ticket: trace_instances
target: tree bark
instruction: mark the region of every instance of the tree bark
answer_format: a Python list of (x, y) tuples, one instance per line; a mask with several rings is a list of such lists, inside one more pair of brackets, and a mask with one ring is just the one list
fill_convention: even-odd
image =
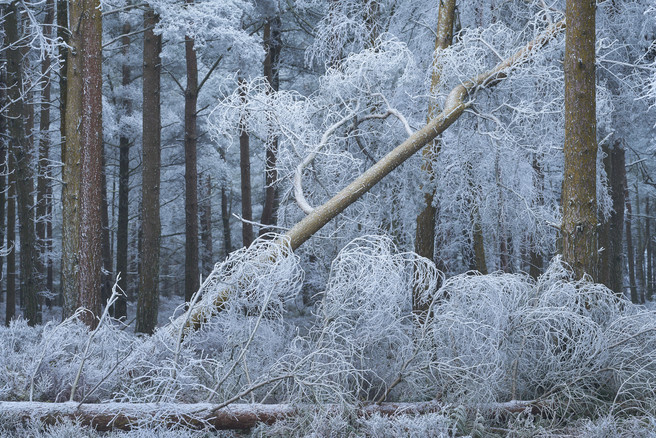
[[(249, 429), (260, 424), (272, 424), (280, 420), (295, 416), (317, 408), (311, 405), (300, 406), (289, 404), (231, 404), (226, 407), (210, 404), (187, 404), (129, 403), (81, 404), (77, 402), (55, 403), (33, 402), (6, 402), (0, 402), (0, 410), (13, 419), (25, 421), (36, 420), (48, 425), (67, 420), (102, 431), (121, 430), (130, 430), (139, 424), (152, 423), (167, 427), (182, 426), (193, 429), (201, 429), (238, 430)], [(443, 411), (444, 405), (435, 401), (423, 402), (385, 403), (367, 404), (357, 409), (356, 416), (368, 416), (376, 414), (385, 416), (408, 415), (420, 415)], [(479, 404), (466, 407), (468, 413), (477, 413), (492, 417), (505, 413), (520, 413), (528, 410), (535, 415), (539, 415), (545, 407), (538, 402), (530, 401), (513, 401), (502, 403)], [(324, 405), (321, 410), (339, 412), (340, 405)]]
[(624, 251), (623, 246), (625, 199), (625, 152), (618, 140), (611, 149), (610, 154), (611, 169), (610, 180), (613, 211), (609, 220), (609, 238), (608, 242), (609, 260), (608, 274), (609, 280), (608, 287), (612, 290), (620, 297), (624, 297)]
[[(47, 51), (42, 61), (42, 77), (45, 82), (41, 94), (40, 119), (39, 123), (40, 137), (38, 159), (36, 205), (36, 234), (40, 256), (37, 260), (37, 271), (42, 279), (47, 279), (47, 266), (49, 265), (48, 238), (47, 234), (48, 224), (52, 219), (48, 214), (49, 209), (48, 205), (51, 201), (49, 194), (50, 175), (49, 166), (49, 155), (50, 141), (49, 136), (50, 118), (51, 82), (50, 74), (51, 60)], [(54, 0), (46, 0), (46, 14), (44, 20), (44, 37), (49, 38), (54, 37)], [(52, 304), (49, 295), (45, 300), (48, 307)], [(48, 288), (46, 293), (51, 294), (52, 290)]]
[[(240, 161), (241, 187), (242, 223), (242, 245), (249, 248), (254, 239), (252, 220), (252, 205), (251, 188), (250, 165), (250, 142), (246, 119), (247, 115), (244, 113), (241, 117), (239, 127)], [(240, 78), (240, 93), (242, 97), (242, 103), (246, 105), (246, 100), (245, 80)]]
[(213, 256), (212, 218), (212, 181), (211, 176), (208, 174), (203, 178), (201, 199), (203, 203), (200, 203), (200, 232), (202, 244), (202, 253), (201, 262), (203, 275), (206, 276), (212, 271), (214, 263)]
[[(279, 203), (276, 186), (277, 176), (277, 171), (276, 166), (278, 150), (278, 137), (272, 133), (267, 133), (265, 163), (265, 198), (260, 222), (264, 225), (275, 225), (277, 222), (277, 212)], [(267, 19), (265, 24), (263, 38), (266, 51), (266, 55), (264, 63), (264, 75), (272, 91), (277, 92), (279, 89), (279, 71), (278, 64), (280, 53), (282, 48), (281, 27), (281, 20), (279, 15)], [(259, 231), (259, 236), (274, 230), (271, 227), (262, 226)]]
[[(68, 64), (68, 45), (70, 41), (70, 33), (68, 29), (68, 0), (57, 0), (57, 37), (64, 43), (59, 46), (59, 58), (61, 62), (59, 72), (59, 100), (61, 160), (64, 165), (62, 169), (62, 180), (65, 181), (64, 175), (67, 171), (66, 165), (66, 125), (67, 127), (66, 115), (68, 111), (67, 98), (68, 82), (67, 78)], [(71, 313), (73, 309), (73, 305), (67, 305), (67, 294), (66, 289), (75, 289), (75, 284), (71, 278), (71, 261), (75, 256), (71, 254), (64, 254), (63, 248), (63, 244), (66, 239), (64, 236), (68, 230), (72, 225), (70, 216), (71, 212), (64, 207), (70, 202), (67, 185), (63, 183), (61, 196), (62, 206), (62, 257), (60, 265), (60, 288), (58, 298), (58, 305), (62, 305), (62, 311), (64, 318)]]
[(646, 277), (647, 280), (646, 297), (647, 301), (652, 301), (653, 291), (653, 281), (652, 248), (651, 238), (650, 201), (649, 195), (645, 200), (645, 213), (646, 217), (645, 222), (645, 232), (644, 239), (646, 246), (646, 266), (647, 270)]
[(635, 271), (635, 255), (633, 246), (632, 231), (632, 209), (628, 187), (626, 176), (626, 171), (624, 174), (624, 185), (626, 209), (625, 228), (626, 226), (626, 242), (629, 276), (630, 296), (632, 303), (636, 304), (639, 302), (639, 298), (636, 284)]
[[(118, 286), (122, 291), (127, 292), (128, 248), (129, 192), (130, 152), (131, 140), (122, 134), (119, 139), (119, 177), (118, 200), (118, 214), (116, 238), (116, 271), (119, 276)], [(127, 297), (122, 293), (112, 308), (111, 313), (114, 318), (121, 319), (127, 319)], [(124, 23), (122, 31), (124, 35), (121, 39), (123, 57), (127, 60), (130, 48), (130, 37), (126, 35), (131, 31), (130, 23)], [(131, 82), (131, 70), (128, 62), (124, 61), (122, 68), (122, 85), (126, 88)], [(132, 110), (132, 101), (126, 97), (122, 102), (126, 114), (130, 114)], [(144, 98), (144, 118), (148, 117), (146, 110), (151, 111), (147, 98)], [(147, 38), (152, 38), (152, 35), (144, 35), (144, 46)], [(150, 72), (146, 73), (147, 69), (144, 65), (144, 80)], [(146, 126), (148, 122), (144, 120), (141, 125)], [(144, 57), (149, 56), (144, 48)], [(149, 27), (144, 23), (145, 29)]]
[[(160, 210), (161, 125), (160, 84), (161, 63), (160, 56), (162, 45), (161, 36), (154, 34), (153, 28), (159, 19), (152, 9), (147, 9), (144, 15), (144, 26), (146, 30), (144, 36), (143, 117), (142, 221), (143, 225), (140, 249), (139, 296), (138, 295), (136, 332), (152, 333), (157, 325), (159, 293), (160, 241), (161, 237)], [(194, 142), (193, 166), (195, 170), (195, 144)], [(187, 135), (185, 135), (185, 151), (187, 151)], [(187, 107), (185, 107), (185, 122), (187, 122)], [(127, 254), (127, 241), (124, 249)], [(195, 143), (195, 127), (193, 138)]]
[(63, 273), (64, 317), (70, 316), (77, 306), (89, 310), (80, 317), (89, 327), (95, 327), (101, 306), (102, 232), (102, 113), (102, 74), (101, 59), (102, 26), (99, 0), (75, 0), (69, 2), (69, 22), (72, 27), (67, 78), (66, 147), (64, 165), (64, 176)]
[[(128, 220), (130, 212), (130, 151), (131, 141), (124, 134), (119, 139), (118, 202), (118, 218), (116, 230), (116, 272), (119, 276), (118, 287), (126, 293), (128, 289)], [(127, 319), (127, 297), (121, 293), (111, 310), (113, 318)], [(130, 34), (131, 27), (129, 23), (123, 23), (123, 36), (121, 40), (121, 51), (126, 59), (130, 51)], [(132, 81), (130, 66), (125, 60), (121, 69), (121, 83), (124, 87), (129, 85)], [(144, 95), (142, 128), (148, 125), (146, 118), (151, 116), (148, 97)], [(147, 33), (153, 31), (148, 29), (149, 25), (144, 21), (144, 28), (148, 30), (144, 31), (144, 57), (153, 56), (146, 51), (146, 41), (153, 36)], [(126, 114), (132, 113), (132, 100), (125, 98), (122, 102)], [(151, 73), (147, 72), (147, 68), (144, 61), (144, 83)], [(148, 50), (153, 50), (149, 46)], [(144, 169), (146, 164), (144, 161)]]
[(576, 276), (580, 278), (585, 274), (590, 275), (593, 279), (597, 279), (597, 219), (596, 174), (597, 145), (596, 140), (595, 52), (595, 0), (567, 0), (566, 17), (567, 24), (564, 66), (565, 78), (565, 136), (564, 153), (565, 159), (562, 201), (563, 215), (561, 230), (563, 241), (563, 260), (571, 266)]
[(644, 267), (644, 260), (645, 242), (643, 234), (643, 228), (641, 216), (639, 186), (636, 182), (636, 229), (637, 233), (636, 252), (636, 275), (638, 290), (638, 297), (641, 304), (645, 304), (645, 291), (646, 287)]
[(20, 255), (20, 266), (21, 292), (23, 299), (21, 305), (25, 310), (25, 317), (30, 325), (35, 325), (37, 321), (38, 308), (37, 293), (37, 273), (35, 269), (35, 262), (37, 257), (34, 215), (33, 176), (30, 165), (30, 155), (29, 144), (23, 123), (24, 109), (23, 95), (22, 70), (21, 66), (22, 56), (18, 46), (19, 36), (18, 24), (19, 20), (19, 14), (16, 1), (7, 6), (7, 11), (5, 27), (6, 35), (10, 47), (7, 51), (7, 75), (8, 97), (11, 103), (8, 109), (8, 122), (9, 132), (14, 144), (12, 148), (14, 159), (16, 179), (15, 181), (21, 250)]
[[(199, 287), (199, 267), (198, 259), (199, 255), (198, 228), (198, 193), (197, 158), (197, 109), (198, 87), (198, 74), (197, 59), (193, 38), (186, 36), (185, 43), (187, 82), (185, 93), (185, 219), (186, 223), (185, 268), (185, 301), (189, 302)], [(188, 4), (194, 0), (186, 0)]]
[[(443, 270), (446, 268), (442, 262), (435, 259), (435, 235), (436, 219), (438, 212), (433, 203), (436, 193), (434, 188), (424, 192), (425, 206), (416, 219), (415, 252), (419, 255), (435, 262), (438, 269)], [(437, 28), (434, 58), (431, 79), (431, 95), (435, 94), (440, 80), (442, 69), (439, 59), (439, 52), (452, 44), (454, 18), (456, 0), (440, 1)], [(422, 149), (422, 172), (429, 182), (431, 186), (434, 179), (434, 165), (440, 149), (439, 140), (437, 140)], [(427, 303), (420, 304), (420, 296), (424, 291), (416, 289), (413, 293), (413, 309), (417, 312), (423, 312), (427, 310)], [(427, 122), (431, 121), (439, 111), (435, 100), (431, 99), (429, 104)]]

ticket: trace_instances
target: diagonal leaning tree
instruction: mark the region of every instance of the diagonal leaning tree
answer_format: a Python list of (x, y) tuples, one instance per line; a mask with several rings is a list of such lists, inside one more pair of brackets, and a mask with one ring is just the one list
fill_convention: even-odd
[[(391, 172), (433, 140), (455, 122), (472, 103), (468, 98), (478, 90), (492, 87), (508, 76), (512, 69), (520, 65), (528, 59), (534, 51), (541, 48), (561, 32), (566, 27), (564, 19), (549, 26), (539, 35), (511, 56), (505, 59), (493, 68), (453, 88), (446, 99), (443, 110), (421, 129), (415, 132), (399, 145), (324, 204), (314, 209), (303, 219), (281, 237), (278, 244), (286, 246), (289, 251), (294, 251), (310, 238), (325, 225), (366, 193)], [(175, 319), (165, 330), (173, 335), (189, 329), (195, 330), (221, 310), (231, 291), (227, 288), (214, 296), (203, 300), (188, 312)]]

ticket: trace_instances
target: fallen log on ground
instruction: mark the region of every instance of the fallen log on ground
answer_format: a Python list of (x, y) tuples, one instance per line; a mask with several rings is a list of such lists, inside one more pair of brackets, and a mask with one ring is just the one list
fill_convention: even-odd
[[(533, 40), (491, 69), (453, 88), (445, 101), (443, 111), (438, 114), (421, 129), (413, 134), (329, 200), (314, 210), (281, 237), (279, 243), (294, 251), (310, 238), (325, 225), (370, 190), (387, 175), (428, 144), (455, 122), (472, 103), (467, 100), (476, 90), (491, 88), (509, 75), (510, 71), (529, 59), (532, 52), (544, 46), (565, 28), (565, 21), (562, 20), (551, 25)], [(184, 314), (174, 320), (167, 328), (168, 332), (173, 335), (177, 334), (181, 328), (195, 330), (223, 307), (230, 293), (227, 287), (225, 293), (218, 293), (209, 300), (203, 300), (188, 315)]]
[[(195, 429), (211, 428), (221, 430), (232, 430), (249, 429), (261, 423), (269, 424), (318, 408), (310, 405), (300, 407), (288, 404), (233, 404), (221, 408), (218, 404), (122, 403), (81, 404), (75, 402), (56, 403), (36, 402), (0, 402), (0, 412), (8, 418), (18, 421), (39, 421), (46, 424), (54, 424), (66, 420), (101, 431), (122, 430), (129, 430), (139, 426), (160, 425), (171, 427), (179, 426)], [(359, 416), (367, 416), (378, 414), (387, 416), (408, 415), (418, 415), (443, 411), (444, 405), (436, 401), (410, 403), (385, 403), (364, 405), (356, 411)], [(504, 403), (493, 403), (468, 407), (468, 411), (481, 413), (487, 417), (505, 413), (519, 413), (529, 410), (534, 413), (539, 413), (542, 409), (540, 403), (533, 401), (513, 401)], [(336, 405), (324, 405), (321, 410), (339, 412), (340, 407)]]

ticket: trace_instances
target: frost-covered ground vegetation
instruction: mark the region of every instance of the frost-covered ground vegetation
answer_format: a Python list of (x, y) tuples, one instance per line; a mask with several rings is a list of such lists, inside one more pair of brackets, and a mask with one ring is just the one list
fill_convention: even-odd
[[(186, 403), (288, 403), (298, 408), (298, 414), (269, 426), (260, 425), (250, 433), (260, 436), (429, 436), (482, 435), (549, 436), (559, 433), (584, 436), (656, 436), (656, 314), (617, 297), (603, 286), (573, 279), (557, 257), (537, 282), (522, 274), (464, 274), (447, 279), (437, 293), (423, 295), (430, 304), (428, 315), (414, 315), (410, 307), (413, 288), (433, 291), (441, 274), (428, 261), (412, 253), (400, 252), (387, 237), (371, 236), (352, 240), (333, 261), (328, 281), (309, 318), (299, 319), (294, 301), (301, 292), (304, 274), (297, 257), (272, 240), (258, 240), (250, 248), (235, 252), (208, 277), (196, 306), (202, 306), (217, 295), (227, 296), (220, 311), (198, 330), (182, 333), (175, 327), (163, 327), (151, 337), (136, 337), (118, 322), (105, 319), (93, 337), (77, 319), (31, 328), (23, 321), (15, 321), (0, 335), (0, 397), (4, 400), (69, 401), (73, 385), (77, 387), (73, 398), (80, 403), (155, 402), (168, 411)], [(68, 422), (52, 426), (3, 418), (3, 436), (97, 436), (95, 432)], [(425, 415), (357, 416), (359, 405), (385, 400), (406, 402), (439, 401), (441, 408)], [(130, 432), (114, 432), (108, 436), (213, 436), (214, 432), (194, 432), (182, 429), (157, 432), (147, 423)], [(515, 404), (527, 408), (509, 411), (503, 407)]]

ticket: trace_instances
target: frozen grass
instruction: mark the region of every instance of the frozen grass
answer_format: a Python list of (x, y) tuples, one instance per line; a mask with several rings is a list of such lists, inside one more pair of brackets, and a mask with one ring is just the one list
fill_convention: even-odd
[[(217, 267), (208, 279), (198, 306), (208, 306), (215, 294), (230, 292), (222, 310), (199, 329), (180, 338), (163, 329), (151, 337), (136, 337), (116, 321), (106, 321), (92, 340), (85, 326), (74, 320), (31, 328), (22, 320), (0, 330), (0, 399), (5, 400), (67, 401), (77, 372), (82, 367), (75, 400), (89, 402), (164, 402), (170, 405), (211, 401), (218, 404), (237, 402), (291, 403), (303, 408), (304, 414), (272, 426), (262, 426), (252, 433), (282, 436), (399, 436), (445, 436), (494, 431), (529, 436), (563, 433), (585, 436), (653, 436), (656, 382), (656, 314), (618, 298), (603, 286), (573, 279), (557, 258), (537, 282), (522, 274), (461, 275), (447, 279), (440, 291), (434, 291), (440, 274), (430, 263), (413, 253), (399, 253), (389, 238), (372, 236), (351, 241), (333, 262), (330, 276), (302, 335), (289, 310), (305, 278), (297, 257), (268, 240), (257, 241), (250, 249), (238, 251)], [(363, 401), (425, 401), (437, 398), (444, 403), (444, 411), (420, 416), (358, 418), (354, 413)], [(78, 426), (64, 424), (53, 430), (37, 424), (11, 425), (11, 421), (0, 421), (0, 425), (18, 436), (29, 427), (33, 436), (64, 436)], [(496, 406), (515, 400), (528, 401), (542, 409), (542, 415), (518, 414), (492, 415)], [(430, 317), (420, 321), (411, 311), (411, 291), (420, 286), (427, 291), (424, 298), (430, 306)], [(179, 436), (173, 430), (153, 436)], [(82, 364), (87, 342), (90, 350)]]

